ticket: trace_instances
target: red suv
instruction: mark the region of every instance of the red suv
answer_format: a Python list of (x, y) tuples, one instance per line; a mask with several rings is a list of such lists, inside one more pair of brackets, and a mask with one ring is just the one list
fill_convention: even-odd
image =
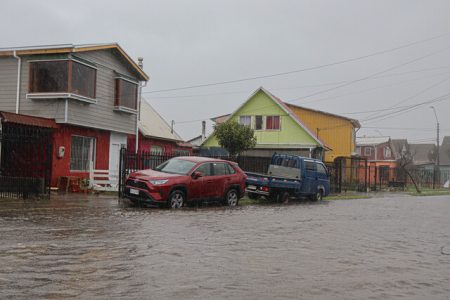
[(153, 170), (149, 169), (131, 173), (127, 179), (125, 184), (124, 197), (129, 199), (134, 203), (156, 206), (164, 204), (171, 208), (180, 208), (187, 202), (200, 201), (206, 199), (220, 200), (230, 206), (236, 206), (240, 198), (244, 197), (246, 176), (242, 170), (234, 163), (224, 160), (201, 157), (177, 157), (169, 160), (160, 165)]

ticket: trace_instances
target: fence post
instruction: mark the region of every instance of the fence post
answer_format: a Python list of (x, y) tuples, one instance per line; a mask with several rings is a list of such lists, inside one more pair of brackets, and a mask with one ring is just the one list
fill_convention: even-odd
[(93, 186), (94, 174), (93, 165), (92, 161), (89, 161), (89, 188), (92, 188)]

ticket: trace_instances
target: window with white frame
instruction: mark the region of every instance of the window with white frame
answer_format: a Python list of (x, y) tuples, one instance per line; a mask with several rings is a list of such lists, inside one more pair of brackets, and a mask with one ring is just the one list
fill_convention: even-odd
[(365, 147), (364, 150), (364, 155), (367, 156), (371, 156), (372, 154), (372, 148), (370, 147)]
[(384, 157), (387, 158), (391, 158), (391, 154), (392, 155), (390, 147), (385, 147), (384, 150)]
[(70, 166), (70, 171), (88, 171), (90, 166), (91, 162), (94, 167), (95, 163), (95, 146), (96, 148), (95, 138), (91, 137), (79, 136), (72, 136), (71, 143)]
[(164, 148), (160, 146), (157, 146), (153, 145), (152, 147), (151, 145), (150, 154), (153, 155), (163, 155), (164, 153)]
[(257, 130), (263, 130), (263, 116), (258, 115), (256, 116), (255, 117), (255, 124), (254, 129)]
[(239, 124), (246, 126), (251, 127), (251, 116), (240, 116), (239, 119)]

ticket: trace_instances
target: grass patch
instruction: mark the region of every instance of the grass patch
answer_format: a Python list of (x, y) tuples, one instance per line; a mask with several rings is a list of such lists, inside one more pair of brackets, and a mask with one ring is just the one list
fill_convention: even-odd
[(365, 195), (359, 194), (361, 195), (356, 194), (352, 195), (347, 195), (336, 194), (325, 197), (324, 196), (324, 200), (341, 200), (358, 199), (366, 199), (371, 198), (371, 196)]
[(417, 193), (417, 191), (413, 191), (408, 193), (409, 195), (416, 196), (433, 196), (446, 195), (450, 195), (450, 189), (446, 189), (442, 188), (443, 189), (423, 189), (422, 188), (421, 193)]

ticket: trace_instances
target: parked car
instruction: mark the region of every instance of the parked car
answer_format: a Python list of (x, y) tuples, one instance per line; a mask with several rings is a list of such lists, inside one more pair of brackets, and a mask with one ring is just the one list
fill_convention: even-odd
[(165, 162), (154, 169), (143, 170), (136, 172), (130, 174), (125, 183), (124, 197), (129, 198), (132, 202), (152, 206), (159, 206), (164, 204), (171, 208), (180, 208), (188, 202), (193, 202), (205, 200), (212, 200), (221, 201), (230, 206), (236, 206), (245, 193), (245, 182), (246, 176), (242, 170), (235, 163), (223, 160), (201, 157), (179, 157), (173, 158)]
[(274, 200), (286, 201), (291, 197), (308, 197), (314, 200), (320, 200), (329, 194), (330, 188), (330, 184), (328, 172), (326, 167), (320, 160), (293, 155), (279, 154), (275, 153), (272, 157), (267, 174), (262, 174), (246, 172), (247, 177), (246, 184), (246, 188), (249, 198), (256, 198), (261, 195)]

